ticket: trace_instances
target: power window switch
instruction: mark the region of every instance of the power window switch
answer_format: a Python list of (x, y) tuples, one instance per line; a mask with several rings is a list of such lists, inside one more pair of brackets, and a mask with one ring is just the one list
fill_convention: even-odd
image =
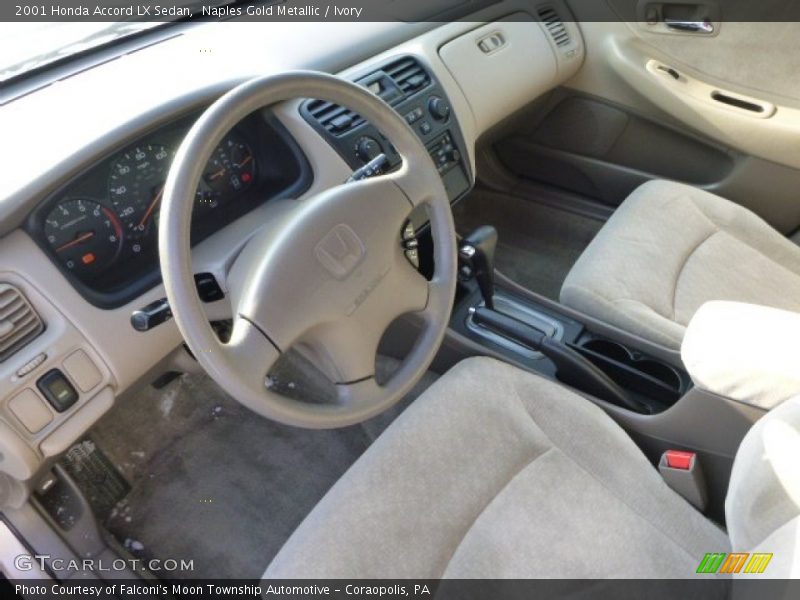
[(57, 412), (64, 412), (76, 403), (79, 398), (78, 393), (62, 372), (57, 369), (53, 369), (41, 377), (37, 382), (37, 386), (48, 402)]

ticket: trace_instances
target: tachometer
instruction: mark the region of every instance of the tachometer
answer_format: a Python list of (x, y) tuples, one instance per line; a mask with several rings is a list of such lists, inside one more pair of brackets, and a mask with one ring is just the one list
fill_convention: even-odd
[(131, 241), (131, 250), (135, 253), (142, 251), (142, 245), (137, 240), (149, 232), (151, 222), (160, 200), (171, 160), (170, 153), (165, 146), (154, 144), (143, 144), (123, 153), (112, 160), (108, 186), (110, 199), (126, 233)]
[(82, 275), (90, 275), (101, 272), (111, 265), (120, 251), (123, 232), (119, 221), (111, 210), (92, 200), (78, 198), (62, 201), (49, 213), (45, 221), (45, 234), (48, 242), (67, 269)]
[(243, 191), (251, 185), (255, 178), (255, 161), (253, 152), (247, 143), (236, 133), (229, 133), (222, 141), (212, 154), (204, 172), (204, 180), (211, 189), (221, 194), (228, 195)]

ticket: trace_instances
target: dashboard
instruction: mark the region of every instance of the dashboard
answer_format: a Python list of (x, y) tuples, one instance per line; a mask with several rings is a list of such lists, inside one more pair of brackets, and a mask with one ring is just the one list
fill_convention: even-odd
[[(199, 113), (194, 113), (147, 134), (108, 155), (53, 194), (32, 213), (27, 225), (28, 231), (81, 294), (95, 306), (109, 308), (121, 305), (136, 297), (160, 281), (157, 241), (160, 201), (169, 169), (177, 148)], [(306, 158), (279, 122), (267, 113), (257, 112), (245, 118), (226, 135), (215, 150), (205, 168), (196, 194), (192, 220), (192, 245), (196, 244), (261, 204), (279, 196), (296, 196), (305, 191), (311, 178)]]
[[(578, 70), (584, 54), (559, 47), (546, 25), (529, 14), (530, 0), (500, 0), (463, 21), (403, 23), (226, 23), (185, 23), (147, 39), (147, 45), (115, 48), (88, 64), (75, 64), (46, 82), (32, 81), (15, 90), (0, 90), (0, 162), (6, 166), (0, 185), (0, 293), (10, 294), (40, 326), (0, 363), (0, 504), (22, 505), (39, 475), (115, 403), (165, 372), (197, 369), (174, 322), (167, 318), (151, 328), (138, 328), (131, 317), (151, 305), (163, 306), (166, 291), (160, 281), (157, 240), (160, 192), (176, 150), (199, 114), (225, 92), (255, 76), (308, 68), (338, 74), (369, 87), (406, 119), (427, 148), (453, 201), (463, 195), (475, 181), (477, 141), (511, 114), (568, 79)], [(398, 159), (390, 143), (369, 123), (343, 109), (310, 98), (284, 102), (247, 116), (226, 135), (206, 166), (195, 199), (192, 221), (192, 264), (197, 276), (211, 275), (226, 293), (226, 278), (239, 253), (255, 233), (279, 224), (283, 214), (343, 181), (381, 152), (394, 167)], [(39, 383), (55, 370), (75, 389), (74, 403), (60, 411), (49, 403)], [(202, 304), (210, 322), (230, 320), (231, 305), (225, 296)], [(575, 41), (581, 40), (576, 24), (565, 22)], [(419, 236), (420, 260), (425, 255), (425, 236)], [(499, 40), (500, 46), (486, 47), (485, 40)]]
[[(168, 172), (180, 143), (201, 112), (197, 111), (143, 135), (104, 156), (49, 196), (30, 215), (26, 229), (78, 292), (96, 307), (107, 309), (124, 305), (161, 282), (157, 243), (160, 202)], [(312, 176), (308, 161), (294, 139), (269, 111), (255, 111), (226, 134), (206, 164), (196, 195), (192, 214), (192, 245), (200, 242), (270, 199), (301, 196), (309, 187)], [(427, 148), (453, 202), (472, 187), (463, 136), (446, 92), (436, 77), (419, 59), (403, 54), (351, 78), (380, 96), (405, 118)], [(299, 113), (339, 154), (352, 170), (359, 169), (382, 153), (386, 158), (386, 170), (398, 168), (402, 159), (380, 131), (347, 108), (310, 98), (301, 104)], [(418, 254), (408, 258), (420, 267)]]

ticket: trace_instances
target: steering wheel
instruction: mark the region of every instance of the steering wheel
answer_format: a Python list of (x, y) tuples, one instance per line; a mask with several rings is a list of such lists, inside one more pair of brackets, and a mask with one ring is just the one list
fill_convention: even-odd
[[(411, 389), (430, 365), (440, 345), (448, 323), (456, 285), (456, 237), (448, 197), (429, 153), (407, 123), (383, 100), (362, 87), (335, 76), (309, 71), (299, 71), (254, 79), (233, 89), (210, 106), (193, 126), (177, 152), (165, 185), (160, 212), (159, 235), (160, 262), (166, 292), (177, 326), (200, 364), (232, 397), (259, 414), (286, 424), (309, 428), (332, 428), (358, 423), (389, 408)], [(296, 206), (252, 235), (231, 267), (227, 282), (234, 318), (231, 339), (222, 344), (209, 323), (196, 290), (191, 263), (190, 235), (192, 207), (204, 167), (225, 134), (244, 117), (256, 110), (282, 101), (311, 97), (351, 108), (387, 136), (403, 160), (395, 172), (340, 185), (296, 202)], [(335, 384), (336, 400), (329, 403), (307, 403), (276, 394), (267, 383), (267, 373), (276, 360), (291, 347), (300, 350)], [(375, 361), (380, 338), (396, 317), (412, 312), (422, 316), (422, 330), (412, 350), (388, 382), (380, 386), (375, 380)], [(400, 232), (412, 209), (426, 205), (434, 244), (434, 275), (429, 282), (405, 259)]]

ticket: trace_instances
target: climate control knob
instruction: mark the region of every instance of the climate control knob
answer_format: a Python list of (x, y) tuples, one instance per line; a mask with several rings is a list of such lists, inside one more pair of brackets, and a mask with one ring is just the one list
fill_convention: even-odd
[(450, 114), (451, 108), (443, 98), (436, 96), (432, 96), (429, 100), (428, 105), (428, 109), (433, 118), (439, 121), (446, 121)]
[(361, 160), (366, 163), (372, 160), (381, 154), (383, 150), (379, 142), (373, 138), (365, 135), (357, 140), (355, 146), (355, 152), (357, 157)]

